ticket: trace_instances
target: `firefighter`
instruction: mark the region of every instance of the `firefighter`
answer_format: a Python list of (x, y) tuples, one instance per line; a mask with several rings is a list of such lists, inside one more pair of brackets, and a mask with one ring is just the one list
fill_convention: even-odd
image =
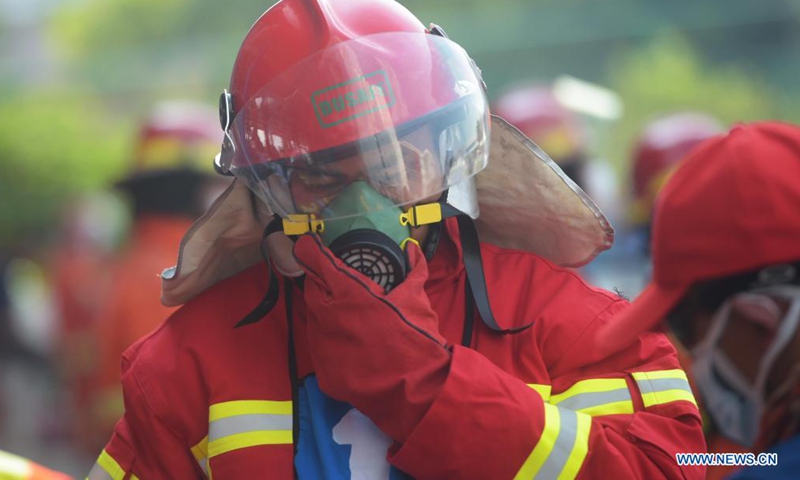
[[(668, 180), (691, 150), (707, 139), (724, 132), (722, 124), (710, 115), (696, 111), (678, 111), (655, 117), (645, 125), (635, 141), (631, 156), (631, 193), (632, 199), (628, 213), (629, 229), (623, 236), (628, 237), (620, 242), (628, 247), (618, 252), (625, 257), (616, 260), (615, 266), (628, 265), (626, 272), (631, 281), (625, 288), (630, 295), (637, 296), (649, 281), (652, 273), (650, 254), (650, 239), (654, 202)], [(704, 427), (709, 452), (746, 452), (748, 449), (718, 434), (713, 427), (713, 422), (708, 421), (703, 405), (703, 399), (701, 395), (698, 399), (700, 409), (704, 416)], [(697, 391), (691, 373), (691, 357), (678, 342), (677, 347), (679, 359), (683, 368), (689, 372), (689, 378), (693, 391)], [(722, 478), (734, 471), (736, 466), (709, 466), (707, 473), (707, 480)]]
[(222, 179), (215, 175), (208, 162), (215, 154), (220, 139), (216, 110), (205, 105), (184, 101), (170, 101), (157, 104), (142, 122), (133, 156), (133, 168), (116, 186), (129, 199), (133, 214), (130, 237), (113, 263), (107, 282), (107, 301), (99, 308), (98, 317), (92, 320), (96, 333), (97, 356), (93, 359), (97, 370), (89, 374), (87, 398), (77, 401), (82, 418), (89, 418), (76, 433), (95, 453), (107, 439), (116, 421), (124, 410), (119, 382), (120, 357), (125, 349), (154, 328), (173, 310), (160, 304), (160, 271), (174, 262), (174, 252), (193, 221), (203, 213), (210, 202), (208, 198)]
[[(676, 466), (674, 452), (704, 450), (699, 413), (672, 346), (662, 334), (645, 333), (612, 358), (595, 355), (590, 330), (625, 309), (627, 302), (590, 286), (555, 264), (581, 265), (610, 245), (612, 231), (597, 209), (530, 140), (497, 116), (490, 120), (484, 87), (474, 63), (437, 25), (426, 28), (400, 4), (389, 0), (282, 0), (266, 12), (251, 28), (235, 62), (229, 90), (220, 99), (224, 138), (216, 168), (238, 179), (184, 238), (177, 266), (163, 273), (162, 300), (169, 304), (185, 303), (160, 328), (128, 349), (122, 361), (126, 411), (88, 478), (370, 478), (632, 478), (673, 477), (702, 478), (704, 469)], [(651, 379), (670, 379), (670, 389), (660, 389)]]
[(614, 248), (589, 265), (584, 270), (590, 282), (596, 285), (619, 291), (629, 298), (635, 298), (650, 280), (651, 268), (649, 245), (650, 227), (654, 201), (666, 181), (689, 151), (704, 140), (723, 131), (722, 125), (708, 114), (692, 111), (679, 111), (658, 116), (646, 123), (634, 141), (630, 157), (630, 199), (626, 222), (618, 233)]
[(499, 96), (492, 106), (492, 112), (503, 118), (519, 129), (547, 153), (571, 179), (577, 183), (601, 208), (606, 216), (615, 220), (619, 209), (618, 188), (616, 175), (609, 163), (590, 154), (589, 132), (582, 118), (574, 111), (565, 106), (555, 94), (551, 85), (537, 82), (524, 82), (512, 87)]
[(794, 478), (798, 467), (800, 404), (800, 334), (797, 327), (800, 315), (800, 190), (796, 181), (800, 176), (800, 128), (772, 121), (738, 126), (701, 144), (687, 157), (657, 199), (653, 228), (652, 248), (654, 265), (653, 280), (633, 305), (598, 334), (598, 344), (610, 354), (623, 347), (642, 330), (664, 321), (692, 356), (692, 372), (715, 430), (731, 441), (760, 453), (769, 450), (779, 453), (778, 467), (747, 467), (729, 478)]
[(723, 133), (724, 129), (720, 122), (705, 113), (690, 111), (682, 111), (662, 115), (648, 122), (639, 134), (633, 148), (631, 159), (632, 202), (628, 215), (631, 226), (641, 240), (640, 245), (649, 257), (649, 239), (654, 203), (658, 194), (684, 157), (695, 147), (708, 138)]

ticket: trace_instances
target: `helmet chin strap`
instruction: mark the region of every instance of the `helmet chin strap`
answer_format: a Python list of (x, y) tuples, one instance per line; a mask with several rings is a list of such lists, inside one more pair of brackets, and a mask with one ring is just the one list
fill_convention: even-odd
[(282, 228), (282, 220), (276, 215), (274, 219), (265, 227), (263, 234), (260, 248), (262, 257), (266, 263), (269, 274), (269, 286), (267, 291), (262, 299), (257, 306), (235, 325), (236, 328), (258, 322), (264, 317), (270, 313), (277, 303), (279, 295), (279, 280), (272, 267), (267, 245), (267, 237), (274, 233), (280, 232)]

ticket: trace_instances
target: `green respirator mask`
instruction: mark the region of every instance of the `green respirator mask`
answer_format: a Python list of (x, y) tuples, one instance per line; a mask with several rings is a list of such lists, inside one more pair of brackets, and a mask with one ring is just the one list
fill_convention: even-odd
[[(413, 207), (406, 213), (364, 181), (357, 181), (349, 185), (326, 207), (322, 218), (318, 220), (301, 214), (302, 221), (294, 216), (288, 220), (284, 220), (284, 232), (288, 235), (302, 234), (311, 231), (318, 233), (324, 244), (348, 266), (370, 278), (387, 292), (391, 290), (405, 279), (408, 267), (403, 249), (407, 241), (413, 241), (410, 237), (410, 226), (441, 221), (441, 207), (436, 203)], [(325, 221), (326, 217), (336, 219)]]

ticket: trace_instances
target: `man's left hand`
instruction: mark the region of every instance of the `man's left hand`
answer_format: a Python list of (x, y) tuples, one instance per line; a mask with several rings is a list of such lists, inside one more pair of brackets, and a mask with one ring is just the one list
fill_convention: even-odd
[(388, 293), (364, 275), (346, 266), (325, 247), (318, 236), (309, 234), (298, 239), (293, 252), (307, 276), (304, 288), (304, 297), (309, 310), (307, 332), (310, 351), (320, 387), (325, 393), (338, 400), (348, 402), (372, 419), (382, 430), (396, 440), (403, 442), (425, 414), (445, 381), (450, 361), (450, 352), (438, 329), (438, 317), (431, 307), (424, 285), (428, 275), (427, 264), (420, 247), (408, 241), (406, 251), (411, 269), (405, 281)]

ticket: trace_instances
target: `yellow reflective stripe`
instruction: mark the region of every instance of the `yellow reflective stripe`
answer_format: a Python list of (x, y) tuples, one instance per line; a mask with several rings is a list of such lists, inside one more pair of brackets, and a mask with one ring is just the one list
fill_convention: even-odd
[(687, 380), (688, 381), (686, 374), (682, 369), (674, 369), (670, 370), (666, 370), (643, 372), (637, 372), (631, 373), (635, 380), (651, 380), (671, 378)]
[[(233, 450), (262, 445), (293, 444), (293, 414), (291, 401), (242, 400), (213, 404), (209, 408), (209, 432), (205, 445), (199, 444), (196, 449), (195, 458), (205, 447), (207, 474), (211, 478), (210, 459)], [(204, 461), (199, 460), (202, 466)]]
[(592, 417), (567, 409), (545, 403), (545, 426), (537, 444), (516, 475), (514, 479), (532, 479), (539, 478), (548, 480), (557, 479), (571, 480), (575, 478), (580, 470), (588, 452)]
[(208, 440), (208, 436), (204, 437), (198, 444), (191, 448), (192, 453), (197, 461), (199, 461), (207, 456)]
[(201, 440), (198, 444), (191, 448), (191, 452), (203, 471), (207, 476), (209, 475), (208, 470), (208, 435)]
[(642, 396), (644, 406), (647, 407), (679, 401), (688, 401), (697, 407), (697, 404), (692, 392), (685, 372), (680, 369), (673, 369), (669, 370), (665, 370), (645, 372), (635, 372), (632, 374), (637, 383)]
[(137, 476), (133, 474), (131, 474), (130, 479), (131, 480), (139, 480)]
[(544, 404), (545, 414), (545, 422), (543, 431), (536, 445), (514, 478), (516, 480), (527, 480), (532, 478), (537, 474), (552, 451), (559, 434), (560, 428), (560, 416), (558, 407), (546, 403)]
[(245, 448), (253, 446), (282, 444), (292, 444), (292, 438), (293, 432), (290, 430), (277, 430), (273, 431), (255, 431), (242, 433), (231, 435), (212, 441), (208, 444), (208, 457), (211, 458), (233, 450)]
[(558, 480), (573, 480), (578, 474), (588, 452), (589, 444), (589, 437), (592, 420), (588, 415), (577, 414), (577, 419), (576, 436), (573, 448), (561, 473), (558, 477)]
[(114, 458), (104, 449), (101, 453), (98, 459), (97, 463), (115, 480), (120, 480), (124, 479), (126, 473)]
[(563, 392), (558, 394), (552, 395), (550, 403), (557, 404), (573, 396), (584, 393), (593, 393), (602, 392), (627, 388), (627, 381), (623, 378), (614, 378), (610, 379), (588, 379), (577, 382), (572, 386)]
[(292, 401), (274, 401), (252, 400), (241, 400), (239, 401), (232, 401), (215, 404), (210, 406), (209, 413), (209, 420), (212, 421), (237, 415), (252, 414), (283, 414), (292, 415)]
[(126, 473), (115, 459), (104, 449), (101, 453), (95, 465), (90, 472), (87, 478), (91, 480), (101, 480), (109, 477), (112, 480), (123, 480), (126, 474)]
[(696, 400), (691, 392), (679, 389), (669, 390), (644, 394), (642, 395), (644, 406), (649, 407), (655, 405), (664, 404), (682, 400), (687, 401), (697, 406)]
[(594, 417), (598, 416), (618, 414), (634, 414), (634, 408), (632, 400), (624, 400), (626, 401), (615, 402), (593, 406), (576, 410), (576, 412)]
[(538, 392), (545, 401), (549, 401), (552, 389), (552, 386), (543, 384), (527, 384), (527, 386)]
[(592, 416), (597, 416), (617, 414), (630, 414), (634, 413), (634, 408), (629, 387), (625, 378), (600, 378), (598, 379), (588, 379), (577, 382), (565, 391), (551, 396), (549, 402), (574, 411)]

